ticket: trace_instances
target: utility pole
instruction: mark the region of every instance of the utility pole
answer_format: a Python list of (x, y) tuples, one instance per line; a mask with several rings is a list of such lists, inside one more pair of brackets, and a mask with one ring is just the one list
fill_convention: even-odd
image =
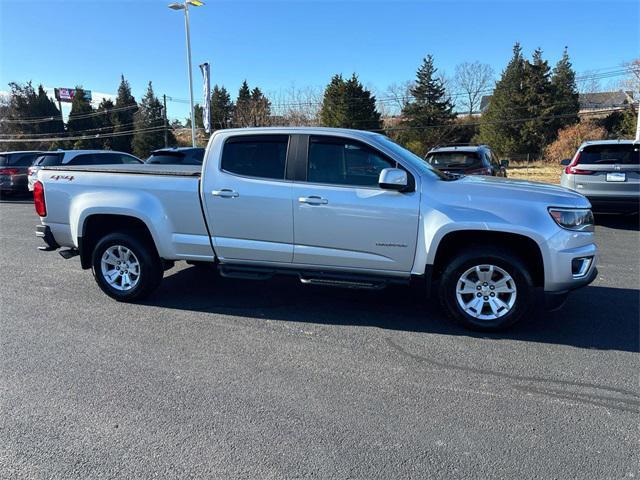
[(166, 149), (168, 146), (168, 134), (167, 113), (166, 94), (163, 94), (163, 108), (164, 130), (164, 145)]
[(637, 105), (638, 115), (636, 127), (636, 132), (635, 139), (636, 141), (640, 141), (640, 98)]

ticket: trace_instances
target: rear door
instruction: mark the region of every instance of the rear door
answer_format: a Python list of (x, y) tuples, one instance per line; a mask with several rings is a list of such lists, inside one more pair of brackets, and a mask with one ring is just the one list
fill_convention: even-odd
[(639, 154), (640, 144), (623, 143), (617, 144), (588, 145), (580, 152), (576, 168), (584, 174), (575, 175), (576, 190), (585, 195), (596, 197), (600, 196), (607, 197), (631, 197), (640, 195), (640, 159)]
[(339, 137), (318, 135), (308, 137), (306, 148), (302, 148), (306, 173), (305, 179), (294, 184), (294, 262), (300, 264), (330, 266), (345, 268), (408, 272), (412, 269), (417, 239), (420, 194), (416, 191), (403, 193), (382, 189), (378, 185), (379, 172), (385, 168), (403, 167), (369, 145), (357, 141)]
[(261, 134), (257, 135), (240, 135), (227, 138), (222, 148), (221, 157), (215, 162), (208, 162), (202, 185), (204, 202), (208, 221), (216, 253), (222, 260), (240, 260), (244, 261), (290, 263), (293, 257), (292, 181), (286, 180), (286, 169), (289, 141), (289, 135)]

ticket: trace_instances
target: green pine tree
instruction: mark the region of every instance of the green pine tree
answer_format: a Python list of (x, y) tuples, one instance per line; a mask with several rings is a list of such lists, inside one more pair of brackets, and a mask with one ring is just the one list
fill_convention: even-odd
[(84, 137), (72, 141), (74, 149), (95, 149), (101, 147), (100, 139), (93, 138), (97, 132), (96, 130), (96, 117), (93, 115), (94, 111), (89, 100), (86, 97), (83, 88), (77, 85), (75, 91), (67, 124), (67, 130), (72, 138), (80, 136)]
[(251, 127), (268, 126), (271, 113), (271, 103), (258, 87), (255, 87), (251, 93)]
[(513, 153), (528, 153), (522, 150), (521, 124), (519, 120), (527, 115), (527, 105), (525, 101), (524, 88), (525, 62), (520, 44), (516, 43), (513, 48), (513, 56), (496, 84), (491, 100), (486, 110), (482, 115), (480, 121), (480, 130), (478, 141), (489, 144), (499, 156), (506, 156)]
[(557, 136), (557, 131), (568, 126), (579, 122), (578, 112), (580, 108), (579, 99), (575, 77), (575, 73), (572, 67), (569, 57), (567, 48), (565, 47), (562, 58), (558, 62), (553, 70), (551, 78), (551, 84), (553, 91), (553, 103), (552, 114), (558, 117), (552, 120), (552, 129), (554, 132), (554, 140)]
[[(114, 133), (127, 132), (131, 132), (134, 128), (134, 117), (137, 110), (136, 105), (136, 101), (131, 92), (130, 84), (121, 74), (121, 81), (118, 88), (115, 106), (116, 110), (113, 114)], [(111, 140), (113, 150), (132, 153), (132, 144), (133, 134), (126, 134), (124, 135), (114, 136)]]
[(215, 85), (212, 92), (211, 103), (211, 124), (213, 130), (228, 128), (231, 124), (233, 116), (234, 105), (231, 100), (230, 96), (225, 87), (219, 87)]
[(114, 127), (113, 120), (113, 113), (112, 111), (115, 106), (114, 102), (107, 98), (103, 98), (96, 111), (102, 114), (96, 117), (96, 128), (100, 128), (96, 131), (101, 135), (106, 135), (101, 140), (101, 148), (106, 149), (112, 149), (112, 143), (113, 137), (109, 136), (113, 134)]
[[(151, 80), (145, 95), (140, 102), (138, 110), (135, 116), (135, 131), (132, 143), (133, 154), (143, 159), (148, 157), (151, 151), (164, 147), (164, 129), (163, 106), (159, 99), (155, 96)], [(174, 139), (171, 139), (172, 144)]]
[(239, 90), (238, 96), (235, 105), (233, 124), (236, 127), (247, 127), (251, 126), (252, 100), (251, 91), (246, 80), (244, 80)]
[(547, 61), (542, 58), (542, 52), (539, 48), (533, 52), (532, 61), (526, 61), (524, 65), (523, 88), (523, 99), (525, 106), (519, 114), (525, 120), (520, 123), (520, 153), (527, 153), (532, 158), (539, 158), (547, 144), (554, 140), (557, 131), (553, 125), (553, 115), (554, 93), (550, 79), (550, 68)]
[(379, 130), (381, 126), (381, 117), (376, 108), (376, 98), (360, 82), (355, 72), (347, 81), (340, 75), (334, 75), (325, 89), (323, 100), (320, 112), (320, 118), (323, 125), (332, 127), (368, 130)]
[(434, 64), (433, 55), (428, 55), (418, 70), (416, 81), (410, 92), (412, 99), (405, 104), (402, 110), (402, 118), (401, 126), (405, 129), (400, 136), (400, 140), (419, 154), (424, 154), (432, 147), (447, 140), (452, 134), (453, 130), (451, 126), (455, 118), (453, 111), (453, 104), (442, 81), (437, 75), (437, 69)]

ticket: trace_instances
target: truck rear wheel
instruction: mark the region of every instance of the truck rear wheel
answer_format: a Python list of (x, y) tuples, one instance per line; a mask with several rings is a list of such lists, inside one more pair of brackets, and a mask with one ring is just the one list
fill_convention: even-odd
[(488, 247), (474, 247), (454, 257), (442, 274), (440, 285), (440, 297), (443, 307), (451, 317), (469, 329), (485, 331), (495, 331), (503, 329), (515, 323), (531, 311), (535, 290), (531, 275), (523, 262), (512, 253)]
[(107, 235), (98, 241), (93, 251), (92, 260), (92, 270), (97, 283), (106, 294), (117, 300), (126, 302), (144, 298), (157, 288), (163, 277), (163, 265), (154, 248), (135, 236), (125, 232), (115, 232)]

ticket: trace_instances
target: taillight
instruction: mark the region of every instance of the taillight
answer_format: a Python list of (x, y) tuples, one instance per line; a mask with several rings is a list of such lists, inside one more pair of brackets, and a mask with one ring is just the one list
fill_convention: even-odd
[(19, 173), (19, 170), (14, 168), (2, 168), (4, 169), (0, 169), (0, 175), (15, 175)]
[(34, 204), (36, 212), (40, 217), (46, 217), (47, 213), (46, 208), (44, 189), (42, 182), (36, 181), (34, 185), (34, 192), (33, 190), (34, 198)]
[(573, 160), (565, 169), (565, 174), (582, 175), (590, 175), (594, 173), (593, 171), (576, 168), (579, 163), (581, 152), (579, 152)]

